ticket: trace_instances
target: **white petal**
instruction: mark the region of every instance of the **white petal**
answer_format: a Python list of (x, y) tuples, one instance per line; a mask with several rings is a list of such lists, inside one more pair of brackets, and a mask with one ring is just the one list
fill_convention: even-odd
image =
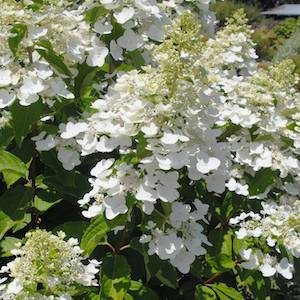
[(7, 294), (18, 294), (23, 288), (21, 281), (19, 279), (15, 279), (10, 283), (8, 285), (7, 290)]
[(119, 47), (117, 43), (116, 44), (115, 40), (112, 40), (110, 43), (110, 53), (113, 58), (117, 61), (120, 60), (120, 61), (124, 59), (123, 54), (122, 56), (123, 51), (121, 47)]
[(213, 170), (216, 170), (221, 165), (221, 161), (217, 158), (213, 157), (209, 157), (207, 153), (203, 152), (201, 152), (201, 153), (197, 155), (197, 164), (196, 166), (199, 172), (206, 174)]
[(158, 196), (162, 201), (167, 202), (172, 202), (179, 198), (180, 194), (179, 193), (176, 189), (173, 189), (165, 186), (159, 185), (157, 187), (157, 192)]
[(101, 67), (104, 65), (106, 56), (107, 56), (109, 52), (107, 48), (105, 47), (101, 47), (95, 46), (89, 53), (88, 57), (87, 58), (87, 64), (94, 67), (96, 66)]
[(66, 125), (65, 130), (62, 132), (61, 137), (64, 139), (68, 139), (72, 138), (76, 136), (80, 133), (85, 132), (88, 128), (88, 124), (84, 122), (72, 123), (74, 122), (68, 122)]
[(112, 31), (113, 27), (110, 22), (104, 22), (99, 20), (99, 21), (96, 22), (94, 26), (94, 31), (100, 34), (110, 34)]
[(269, 277), (273, 276), (276, 272), (276, 269), (269, 264), (267, 263), (263, 264), (263, 265), (259, 267), (259, 270), (263, 273), (261, 274), (265, 277)]
[(129, 51), (132, 51), (136, 49), (141, 47), (143, 44), (143, 38), (139, 35), (135, 33), (132, 29), (126, 29), (123, 35), (119, 38), (117, 40), (118, 45), (123, 48)]
[(0, 87), (2, 87), (10, 85), (12, 82), (12, 78), (11, 73), (13, 73), (9, 70), (0, 70)]
[(152, 202), (155, 202), (158, 196), (157, 197), (157, 192), (155, 190), (144, 185), (140, 185), (137, 190), (136, 196), (135, 194), (136, 199), (141, 200)]
[(17, 97), (13, 94), (8, 92), (9, 91), (4, 90), (0, 90), (0, 109), (1, 109), (8, 106), (12, 104), (16, 98)]
[(88, 218), (92, 218), (102, 213), (103, 210), (102, 205), (93, 205), (89, 207), (87, 211), (83, 211), (82, 214), (84, 217)]
[(281, 259), (280, 263), (276, 265), (276, 269), (279, 274), (280, 274), (285, 278), (289, 280), (293, 278), (293, 274), (292, 272), (294, 268), (292, 264), (291, 265), (286, 257), (285, 257)]
[(130, 7), (130, 8), (125, 7), (118, 13), (115, 12), (114, 15), (115, 18), (118, 23), (123, 24), (127, 22), (129, 20), (134, 16), (135, 12), (134, 8)]

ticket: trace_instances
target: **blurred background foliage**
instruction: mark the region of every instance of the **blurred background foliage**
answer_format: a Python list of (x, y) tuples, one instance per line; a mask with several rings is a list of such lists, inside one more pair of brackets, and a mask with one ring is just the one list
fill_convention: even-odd
[(225, 0), (223, 1), (218, 1), (212, 5), (212, 9), (215, 13), (218, 21), (218, 26), (222, 27), (225, 23), (226, 18), (232, 16), (236, 10), (243, 8), (246, 14), (250, 24), (254, 30), (253, 35), (253, 39), (256, 45), (256, 50), (262, 64), (268, 64), (268, 62), (273, 62), (278, 63), (285, 59), (292, 59), (296, 66), (296, 72), (300, 74), (300, 17), (275, 18), (262, 16), (261, 12), (267, 9), (273, 8), (279, 5), (288, 4), (299, 4), (299, 0), (260, 0)]

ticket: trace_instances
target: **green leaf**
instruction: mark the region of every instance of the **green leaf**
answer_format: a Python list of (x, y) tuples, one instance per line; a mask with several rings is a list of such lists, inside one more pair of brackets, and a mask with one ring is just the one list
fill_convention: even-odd
[(2, 257), (7, 257), (12, 256), (11, 252), (10, 251), (16, 248), (16, 244), (20, 242), (21, 242), (21, 240), (17, 238), (13, 237), (5, 237), (0, 243), (0, 247), (2, 251)]
[(130, 299), (139, 300), (159, 300), (159, 298), (157, 294), (152, 290), (149, 288), (145, 286), (140, 282), (136, 281), (131, 281), (131, 282), (128, 293), (132, 298), (128, 298)]
[(86, 14), (85, 20), (88, 22), (93, 26), (94, 26), (99, 17), (104, 16), (108, 11), (102, 6), (97, 6), (88, 10)]
[(2, 239), (6, 232), (12, 228), (15, 224), (15, 222), (10, 218), (2, 211), (0, 211), (0, 240)]
[(232, 240), (232, 232), (224, 232), (224, 229), (215, 229), (209, 233), (209, 240), (213, 246), (207, 248), (206, 260), (210, 268), (210, 273), (214, 273), (226, 271), (234, 268), (236, 264), (233, 260), (232, 245), (233, 241)]
[(222, 203), (221, 207), (216, 207), (215, 212), (216, 210), (216, 214), (220, 221), (223, 223), (227, 222), (230, 218), (234, 210), (233, 204), (232, 193), (230, 192), (228, 192), (225, 197)]
[(195, 293), (195, 300), (212, 300), (217, 299), (217, 297), (214, 291), (208, 287), (199, 284), (199, 285), (196, 286)]
[(14, 137), (14, 132), (13, 128), (9, 127), (5, 127), (1, 129), (0, 130), (0, 147), (5, 148), (8, 146), (13, 139)]
[(239, 256), (240, 251), (246, 249), (250, 248), (249, 247), (249, 242), (245, 239), (239, 239), (235, 236), (234, 235), (233, 246), (233, 250), (236, 255)]
[(90, 104), (90, 102), (94, 99), (90, 95), (94, 89), (93, 88), (92, 86), (93, 82), (98, 70), (98, 68), (88, 66), (86, 63), (85, 63), (78, 66), (78, 74), (76, 78), (75, 79), (75, 94), (76, 98), (80, 99), (81, 103), (81, 107), (85, 108), (89, 108)]
[(26, 213), (23, 219), (16, 222), (15, 223), (12, 228), (12, 232), (14, 233), (18, 231), (23, 229), (24, 228), (30, 223), (32, 219), (31, 220), (31, 215), (30, 213)]
[(14, 188), (12, 188), (6, 191), (0, 198), (0, 210), (1, 210), (8, 216), (13, 220), (17, 221), (18, 220), (22, 220), (25, 216), (25, 214), (27, 210), (31, 205), (31, 203), (33, 199), (33, 189), (31, 188), (19, 185)]
[(139, 238), (135, 238), (131, 240), (130, 244), (131, 248), (140, 253), (144, 258), (144, 264), (146, 272), (146, 277), (147, 283), (152, 277), (156, 276), (156, 275), (159, 270), (161, 265), (160, 266), (161, 260), (155, 255), (148, 255), (147, 249), (148, 250), (146, 245), (139, 242)]
[(260, 194), (265, 192), (267, 188), (275, 183), (277, 179), (277, 176), (275, 172), (270, 169), (263, 169), (255, 173), (255, 177), (251, 179), (249, 183), (249, 195), (252, 196)]
[(9, 37), (8, 42), (9, 47), (15, 56), (17, 56), (17, 51), (20, 43), (26, 34), (27, 32), (27, 26), (23, 24), (18, 24), (14, 25), (11, 31), (11, 33), (15, 36)]
[[(80, 199), (90, 188), (87, 177), (75, 171), (71, 171), (69, 172), (65, 171), (53, 176), (49, 176), (44, 178), (44, 183), (51, 188), (53, 188), (58, 192), (62, 194), (71, 196), (77, 199)], [(64, 180), (61, 179), (63, 178)]]
[(236, 290), (233, 288), (227, 286), (226, 284), (222, 283), (217, 283), (211, 286), (211, 287), (215, 292), (219, 298), (221, 300), (242, 300), (244, 299), (242, 295)]
[(41, 212), (45, 212), (46, 211), (55, 205), (61, 202), (62, 200), (62, 198), (58, 195), (52, 192), (45, 190), (39, 190), (34, 198), (34, 201), (33, 206), (38, 210)]
[(41, 161), (53, 171), (57, 174), (58, 173), (62, 173), (66, 172), (64, 168), (63, 169), (62, 164), (57, 158), (57, 153), (56, 151), (52, 149), (53, 150), (41, 152), (39, 155)]
[(14, 131), (16, 142), (20, 148), (25, 137), (32, 131), (32, 127), (41, 117), (47, 110), (46, 106), (40, 101), (38, 101), (28, 106), (23, 106), (16, 102), (12, 105), (10, 110), (12, 114), (12, 126)]
[[(69, 77), (71, 76), (71, 72), (70, 71), (64, 62), (63, 59), (52, 50), (51, 50), (49, 46), (46, 48), (44, 49), (40, 48), (35, 50), (58, 72)], [(44, 46), (40, 44), (38, 44), (41, 46)]]
[(137, 69), (139, 69), (143, 66), (145, 65), (145, 61), (143, 56), (139, 50), (133, 50), (135, 51), (128, 52), (128, 55), (131, 60), (132, 65)]
[(123, 300), (131, 284), (130, 275), (131, 271), (126, 259), (124, 256), (116, 255), (109, 255), (104, 258), (100, 276), (101, 280), (100, 287), (101, 285), (100, 299), (111, 300)]
[(167, 261), (161, 261), (160, 264), (160, 268), (157, 273), (156, 275), (159, 280), (164, 284), (169, 287), (173, 289), (177, 289), (178, 288), (177, 277), (177, 273), (175, 268)]
[(254, 296), (255, 300), (265, 300), (270, 295), (270, 291), (269, 291), (263, 276), (262, 275), (259, 271), (251, 270), (243, 270), (243, 274), (245, 278), (242, 282), (248, 286), (251, 293)]
[(56, 233), (59, 231), (63, 231), (69, 239), (70, 237), (77, 238), (80, 242), (82, 238), (89, 225), (89, 223), (88, 222), (80, 221), (69, 221), (71, 222), (67, 222), (54, 228), (52, 231)]
[(27, 179), (29, 174), (28, 169), (24, 163), (17, 157), (9, 152), (2, 150), (0, 150), (0, 172), (2, 172), (6, 183), (9, 186), (16, 182), (19, 178), (23, 178)]
[(106, 241), (106, 235), (109, 230), (109, 228), (103, 215), (100, 215), (92, 220), (92, 221), (88, 227), (85, 231), (82, 237), (81, 243), (81, 247), (87, 254), (91, 254), (97, 246), (98, 245), (103, 242)]

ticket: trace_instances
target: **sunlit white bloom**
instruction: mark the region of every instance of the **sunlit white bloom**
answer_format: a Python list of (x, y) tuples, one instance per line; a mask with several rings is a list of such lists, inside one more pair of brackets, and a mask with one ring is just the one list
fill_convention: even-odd
[(17, 96), (12, 93), (11, 93), (6, 90), (0, 90), (0, 109), (4, 108), (10, 105), (15, 101), (16, 97)]
[(123, 24), (127, 22), (129, 20), (134, 16), (135, 12), (134, 8), (130, 7), (124, 7), (120, 12), (116, 12), (115, 11), (114, 16), (118, 23)]
[(117, 40), (118, 45), (123, 48), (129, 51), (131, 51), (135, 50), (139, 48), (143, 45), (143, 41), (142, 37), (137, 34), (131, 29), (126, 29), (123, 35), (119, 38)]

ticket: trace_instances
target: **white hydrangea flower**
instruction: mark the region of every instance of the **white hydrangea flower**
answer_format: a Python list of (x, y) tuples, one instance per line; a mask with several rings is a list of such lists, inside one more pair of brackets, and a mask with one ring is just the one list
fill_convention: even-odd
[[(92, 286), (98, 285), (96, 275), (99, 271), (100, 262), (92, 260), (86, 265), (82, 256), (82, 251), (78, 245), (78, 240), (73, 238), (65, 241), (65, 235), (62, 231), (55, 235), (44, 230), (37, 229), (26, 234), (26, 241), (24, 245), (16, 249), (14, 253), (17, 257), (1, 269), (1, 273), (8, 273), (8, 279), (2, 282), (0, 293), (0, 299), (14, 299), (17, 297), (21, 299), (43, 299), (44, 295), (47, 299), (50, 292), (52, 295), (49, 299), (73, 299), (70, 295), (75, 285)], [(38, 284), (44, 287), (47, 294), (41, 294), (41, 288), (39, 291), (35, 290)]]
[(117, 44), (121, 47), (129, 51), (131, 51), (135, 50), (139, 48), (143, 45), (143, 38), (139, 35), (135, 33), (132, 29), (126, 29), (124, 33), (121, 37), (117, 39)]
[(277, 258), (268, 254), (263, 254), (263, 252), (259, 250), (246, 249), (241, 251), (240, 254), (244, 262), (241, 263), (241, 267), (251, 270), (259, 270), (264, 277), (271, 277), (277, 274), (277, 273), (281, 275), (286, 279), (291, 280), (293, 277), (293, 273), (294, 269), (293, 264), (289, 263), (288, 259), (285, 257), (278, 262)]

